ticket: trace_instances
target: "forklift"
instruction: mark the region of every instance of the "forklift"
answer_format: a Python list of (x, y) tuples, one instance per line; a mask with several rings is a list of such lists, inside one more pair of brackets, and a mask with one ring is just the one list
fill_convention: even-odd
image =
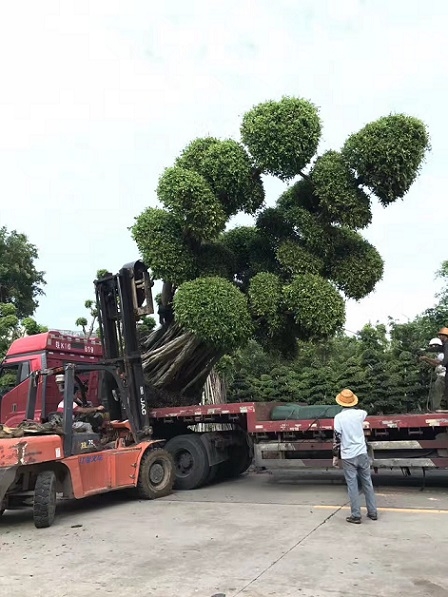
[[(17, 428), (9, 429), (0, 425), (0, 516), (6, 510), (32, 506), (35, 528), (47, 528), (54, 522), (58, 495), (71, 500), (122, 489), (128, 490), (139, 499), (155, 499), (171, 494), (175, 478), (175, 468), (172, 456), (163, 448), (165, 440), (154, 440), (148, 412), (151, 399), (145, 386), (138, 337), (137, 323), (141, 316), (153, 313), (152, 284), (145, 265), (139, 260), (123, 266), (117, 275), (109, 274), (94, 282), (99, 316), (100, 335), (103, 347), (103, 361), (99, 363), (67, 363), (60, 367), (33, 372), (26, 410), (26, 418)], [(90, 423), (74, 422), (74, 393), (76, 384), (92, 371), (98, 372), (101, 382), (98, 386), (98, 399), (108, 416), (101, 429), (94, 429)], [(38, 386), (47, 382), (49, 376), (55, 376), (63, 398), (63, 413), (51, 413), (41, 422), (34, 421)]]

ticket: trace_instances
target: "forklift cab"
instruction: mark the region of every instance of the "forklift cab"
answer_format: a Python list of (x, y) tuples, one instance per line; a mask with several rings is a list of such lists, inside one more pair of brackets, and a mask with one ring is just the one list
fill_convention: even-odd
[(27, 420), (33, 420), (38, 385), (47, 377), (55, 376), (57, 385), (61, 393), (61, 399), (63, 403), (62, 413), (58, 412), (49, 413), (46, 421), (58, 427), (59, 431), (64, 438), (64, 457), (103, 449), (101, 430), (93, 431), (89, 425), (85, 425), (90, 430), (84, 430), (82, 425), (78, 425), (74, 413), (74, 403), (75, 385), (80, 383), (83, 375), (94, 370), (101, 373), (102, 383), (98, 391), (103, 390), (100, 395), (100, 403), (104, 406), (107, 417), (115, 421), (122, 421), (127, 417), (121, 402), (124, 398), (127, 392), (125, 384), (119, 373), (113, 367), (97, 364), (89, 365), (68, 363), (63, 367), (35, 372), (31, 383), (32, 389), (29, 396), (26, 416)]

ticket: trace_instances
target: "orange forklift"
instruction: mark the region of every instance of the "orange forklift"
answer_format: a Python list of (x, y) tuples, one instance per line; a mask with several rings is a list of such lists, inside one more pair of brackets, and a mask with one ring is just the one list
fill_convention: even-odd
[[(49, 527), (54, 522), (57, 496), (78, 499), (115, 490), (130, 489), (135, 496), (141, 499), (153, 499), (169, 495), (173, 488), (175, 473), (173, 457), (163, 448), (164, 440), (153, 440), (148, 410), (150, 400), (145, 385), (138, 340), (137, 323), (139, 318), (153, 312), (152, 284), (144, 264), (140, 261), (124, 265), (117, 275), (108, 274), (95, 282), (103, 356), (102, 363), (67, 363), (61, 367), (33, 372), (28, 396), (25, 420), (13, 430), (0, 425), (0, 514), (9, 509), (32, 506), (34, 523), (37, 528)], [(74, 399), (75, 385), (85, 387), (85, 380), (93, 371), (98, 372), (101, 382), (100, 401), (107, 415), (99, 430), (90, 424), (74, 421)], [(63, 413), (50, 413), (43, 421), (35, 422), (36, 395), (39, 384), (46, 384), (50, 376), (56, 376), (63, 398)]]

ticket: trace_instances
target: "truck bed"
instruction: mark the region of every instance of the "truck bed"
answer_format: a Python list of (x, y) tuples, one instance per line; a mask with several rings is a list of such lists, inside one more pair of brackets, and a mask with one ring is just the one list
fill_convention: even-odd
[[(270, 420), (272, 409), (285, 403), (278, 402), (248, 402), (246, 403), (233, 403), (209, 405), (200, 405), (160, 408), (150, 410), (150, 416), (157, 420), (162, 420), (167, 423), (174, 422), (181, 422), (191, 425), (201, 423), (238, 423), (246, 429), (250, 434), (266, 434), (292, 432), (303, 432), (320, 430), (325, 431), (333, 431), (333, 419), (297, 420)], [(373, 430), (404, 429), (415, 430), (425, 428), (448, 427), (448, 413), (419, 413), (417, 414), (401, 414), (368, 416), (365, 422), (365, 428)]]

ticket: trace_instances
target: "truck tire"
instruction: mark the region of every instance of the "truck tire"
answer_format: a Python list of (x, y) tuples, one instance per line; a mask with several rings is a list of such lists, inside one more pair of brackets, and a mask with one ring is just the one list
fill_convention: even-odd
[(138, 498), (148, 500), (164, 497), (171, 494), (173, 488), (175, 476), (174, 471), (174, 462), (171, 454), (160, 447), (148, 449), (143, 456), (140, 463), (138, 480), (136, 488), (136, 493)]
[(209, 470), (204, 483), (203, 485), (210, 485), (214, 482), (217, 477), (219, 470), (219, 464), (214, 464), (216, 465), (209, 466)]
[(175, 465), (175, 488), (181, 490), (189, 490), (197, 488), (205, 483), (210, 470), (206, 449), (199, 436), (191, 434), (177, 436), (168, 441), (166, 445), (166, 449), (173, 457)]
[(248, 445), (246, 444), (233, 446), (229, 450), (229, 458), (220, 465), (220, 469), (218, 475), (220, 479), (227, 479), (234, 478), (241, 475), (248, 469), (252, 462), (252, 456)]
[(46, 528), (51, 526), (55, 518), (56, 502), (56, 474), (52, 471), (44, 471), (39, 473), (36, 480), (34, 492), (33, 513), (33, 520), (36, 528)]

